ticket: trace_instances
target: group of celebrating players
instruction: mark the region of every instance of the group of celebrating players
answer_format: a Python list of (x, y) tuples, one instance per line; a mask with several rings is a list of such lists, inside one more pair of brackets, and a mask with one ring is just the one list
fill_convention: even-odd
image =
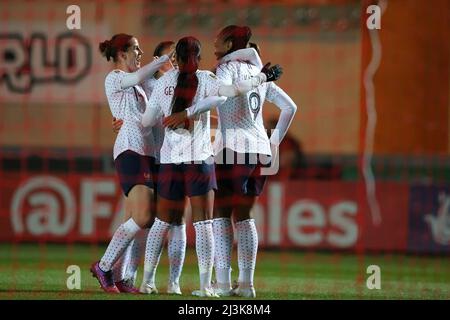
[[(195, 234), (195, 244), (199, 268), (200, 288), (191, 294), (202, 297), (239, 296), (250, 298), (257, 297), (253, 283), (258, 245), (257, 229), (251, 214), (252, 209), (266, 182), (264, 171), (276, 157), (277, 148), (287, 131), (296, 112), (297, 106), (286, 93), (274, 83), (282, 74), (281, 66), (262, 65), (258, 46), (249, 42), (252, 34), (249, 27), (230, 25), (219, 32), (214, 43), (215, 53), (218, 61), (214, 71), (198, 70), (201, 50), (201, 43), (192, 36), (182, 38), (176, 43), (167, 40), (156, 47), (153, 62), (141, 67), (140, 63), (143, 52), (136, 37), (125, 34), (118, 34), (98, 45), (102, 55), (114, 62), (114, 69), (106, 76), (105, 85), (107, 99), (118, 130), (113, 152), (115, 166), (125, 198), (125, 219), (115, 232), (102, 258), (91, 265), (91, 271), (105, 291), (111, 293), (121, 292), (154, 294), (158, 292), (155, 281), (155, 275), (164, 242), (167, 236), (170, 268), (167, 294), (181, 294), (180, 279), (186, 251), (186, 231), (184, 216), (187, 209), (191, 211)], [(263, 123), (262, 107), (265, 100), (272, 102), (281, 110), (276, 128), (269, 137)], [(231, 286), (231, 259), (234, 233), (231, 216), (233, 216), (237, 241), (239, 274), (237, 285)], [(215, 106), (217, 110), (218, 127), (213, 146), (211, 142), (210, 111)], [(144, 276), (139, 290), (135, 287), (137, 268), (144, 254)], [(215, 270), (216, 282), (212, 282), (213, 266)]]

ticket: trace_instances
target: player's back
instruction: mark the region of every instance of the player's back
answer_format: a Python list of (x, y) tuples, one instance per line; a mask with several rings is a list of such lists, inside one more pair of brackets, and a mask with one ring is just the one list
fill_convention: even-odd
[[(233, 98), (229, 98), (218, 109), (220, 134), (216, 135), (214, 148), (216, 154), (225, 147), (241, 153), (252, 153), (271, 154), (269, 140), (264, 126), (262, 114), (263, 103), (266, 98), (268, 88), (268, 84), (264, 83), (257, 88), (242, 95)], [(260, 71), (260, 69), (249, 63), (238, 61), (232, 61), (218, 66), (216, 73), (219, 80), (225, 84), (230, 84), (256, 76)]]
[[(193, 126), (188, 130), (173, 130), (165, 127), (164, 141), (161, 150), (161, 163), (173, 163), (197, 160), (204, 160), (213, 154), (210, 139), (210, 125), (209, 112), (205, 112), (195, 118)], [(177, 69), (168, 72), (157, 81), (151, 99), (154, 98), (164, 117), (169, 116), (172, 112), (172, 103), (179, 73)], [(192, 103), (193, 104), (208, 96), (217, 95), (220, 84), (213, 73), (205, 70), (198, 70), (196, 73), (198, 80), (197, 90)]]

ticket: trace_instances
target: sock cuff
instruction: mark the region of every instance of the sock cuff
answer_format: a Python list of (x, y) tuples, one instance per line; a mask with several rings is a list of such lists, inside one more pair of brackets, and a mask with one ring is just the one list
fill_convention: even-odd
[(200, 221), (193, 223), (194, 227), (200, 226), (203, 225), (212, 225), (213, 220), (204, 220)]
[(130, 232), (135, 233), (142, 229), (133, 219), (134, 218), (130, 218), (124, 223), (122, 225), (126, 230)]
[(165, 227), (165, 228), (169, 228), (171, 225), (171, 224), (161, 220), (156, 217), (155, 216), (154, 224), (158, 223), (159, 224)]
[(218, 222), (223, 222), (221, 221), (228, 223), (232, 224), (231, 223), (231, 218), (221, 217), (219, 218), (215, 218), (213, 219), (213, 223)]
[(184, 229), (186, 228), (186, 224), (184, 223), (182, 224), (170, 224), (171, 228), (174, 229)]
[(244, 220), (240, 221), (238, 221), (237, 220), (236, 225), (249, 224), (254, 223), (254, 219), (252, 218)]

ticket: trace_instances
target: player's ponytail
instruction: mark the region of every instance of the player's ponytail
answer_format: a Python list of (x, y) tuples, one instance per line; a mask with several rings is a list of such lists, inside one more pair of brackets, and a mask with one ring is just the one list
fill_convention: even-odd
[(106, 57), (107, 61), (110, 61), (111, 58), (115, 62), (117, 62), (117, 57), (119, 52), (126, 52), (131, 45), (131, 39), (134, 37), (131, 35), (125, 34), (117, 34), (113, 36), (110, 40), (105, 40), (99, 44), (99, 50), (102, 56)]
[(247, 26), (243, 26), (229, 25), (221, 30), (218, 35), (224, 42), (228, 41), (232, 41), (232, 46), (226, 54), (228, 54), (237, 50), (246, 48), (251, 38), (252, 34), (251, 29)]
[(174, 96), (172, 106), (172, 113), (181, 112), (191, 105), (197, 91), (198, 81), (196, 73), (200, 59), (201, 46), (199, 40), (193, 37), (185, 37), (180, 39), (176, 45), (175, 51), (179, 66), (179, 74), (176, 87), (174, 91)]

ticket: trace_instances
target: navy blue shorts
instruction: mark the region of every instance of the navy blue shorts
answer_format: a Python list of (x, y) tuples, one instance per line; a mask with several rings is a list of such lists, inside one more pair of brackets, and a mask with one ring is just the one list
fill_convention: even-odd
[(141, 155), (131, 150), (127, 150), (120, 154), (114, 161), (116, 170), (123, 193), (127, 196), (131, 189), (136, 185), (144, 185), (154, 190), (157, 184), (156, 175), (158, 167), (154, 157)]
[(213, 189), (217, 189), (217, 185), (215, 173), (215, 166), (212, 159), (209, 161), (202, 161), (202, 163), (191, 163), (169, 164), (160, 164), (158, 176), (158, 186), (157, 190), (159, 195), (164, 198), (170, 200), (183, 200), (186, 196), (190, 197), (203, 195)]
[(270, 164), (263, 164), (261, 161), (261, 157), (269, 157), (264, 155), (245, 153), (238, 153), (230, 149), (224, 148), (216, 157), (216, 170), (218, 190), (221, 196), (235, 195), (248, 196), (259, 196), (263, 190), (267, 179), (267, 175), (261, 175), (261, 168), (270, 166)]

